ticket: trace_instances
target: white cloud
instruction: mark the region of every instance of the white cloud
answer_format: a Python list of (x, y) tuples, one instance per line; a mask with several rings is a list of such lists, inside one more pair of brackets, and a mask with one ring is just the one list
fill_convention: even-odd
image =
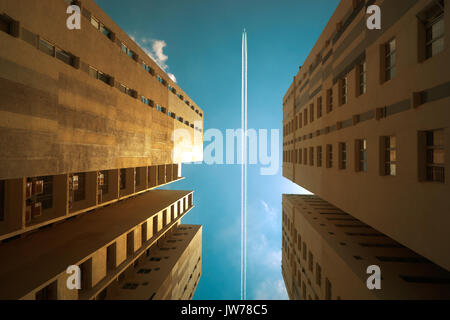
[(164, 54), (163, 50), (167, 45), (165, 41), (161, 40), (153, 40), (152, 47), (153, 52), (156, 59), (159, 64), (164, 65), (168, 58), (168, 56)]
[(175, 75), (171, 73), (167, 73), (169, 77), (170, 78), (172, 78), (170, 79), (176, 83), (177, 81)]
[(255, 289), (254, 294), (254, 300), (287, 300), (288, 296), (286, 290), (285, 285), (282, 279), (272, 279), (270, 280), (266, 280), (260, 283), (260, 285)]
[(169, 77), (172, 81), (176, 82), (176, 78), (174, 74), (167, 71), (169, 68), (167, 64), (168, 56), (164, 52), (164, 48), (168, 45), (164, 40), (152, 39), (144, 37), (136, 41), (134, 37), (132, 37), (141, 47), (144, 51), (164, 72), (166, 72)]
[(270, 218), (276, 218), (277, 216), (277, 210), (272, 207), (271, 207), (263, 200), (261, 200), (261, 203), (265, 212), (269, 215)]

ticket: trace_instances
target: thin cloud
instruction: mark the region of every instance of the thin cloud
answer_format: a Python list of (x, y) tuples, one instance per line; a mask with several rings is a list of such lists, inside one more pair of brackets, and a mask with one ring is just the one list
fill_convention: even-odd
[(265, 212), (271, 217), (276, 217), (277, 213), (277, 211), (273, 208), (268, 205), (264, 200), (261, 200), (261, 203)]
[(273, 280), (267, 280), (263, 282), (255, 289), (254, 294), (255, 300), (287, 300), (288, 296), (286, 290), (283, 280), (279, 279), (275, 279)]

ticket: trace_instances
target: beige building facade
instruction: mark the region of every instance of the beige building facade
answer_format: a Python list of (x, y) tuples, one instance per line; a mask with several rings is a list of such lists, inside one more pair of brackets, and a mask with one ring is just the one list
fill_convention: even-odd
[(173, 229), (163, 240), (159, 241), (158, 245), (152, 247), (146, 253), (145, 257), (142, 257), (138, 267), (131, 276), (126, 279), (127, 282), (113, 295), (106, 297), (110, 299), (131, 300), (141, 300), (145, 299), (166, 300), (190, 300), (195, 292), (201, 275), (202, 243), (202, 227), (198, 225), (188, 225), (182, 224)]
[[(295, 300), (322, 300), (341, 299), (345, 300), (374, 299), (450, 299), (450, 273), (387, 236), (318, 197), (313, 195), (283, 195), (282, 252), (282, 272), (289, 298)], [(369, 289), (367, 282), (373, 286), (375, 281), (368, 278), (374, 273), (369, 266), (378, 266), (381, 272), (380, 289)]]
[[(450, 270), (450, 217), (449, 157), (450, 139), (450, 67), (449, 62), (450, 4), (447, 0), (441, 1), (417, 0), (387, 1), (342, 0), (307, 58), (294, 77), (291, 85), (283, 99), (283, 176), (301, 186), (355, 218), (446, 270)], [(378, 5), (381, 15), (381, 30), (369, 30), (366, 23), (370, 15), (365, 10), (371, 5)]]
[[(105, 271), (108, 241), (116, 241), (117, 269), (111, 274), (113, 278), (125, 269), (122, 249), (130, 250), (127, 241), (135, 243), (134, 248), (146, 250), (171, 228), (179, 224), (180, 215), (193, 206), (193, 193), (156, 193), (150, 190), (182, 179), (181, 166), (183, 162), (199, 161), (203, 160), (203, 110), (92, 0), (75, 1), (63, 0), (5, 0), (0, 3), (0, 127), (0, 247), (1, 261), (14, 261), (26, 268), (26, 259), (14, 257), (13, 248), (29, 237), (36, 237), (47, 227), (74, 223), (72, 219), (85, 214), (96, 215), (104, 210), (112, 211), (126, 203), (131, 204), (126, 209), (127, 214), (139, 209), (133, 205), (139, 199), (149, 197), (158, 204), (169, 198), (177, 209), (171, 213), (160, 213), (150, 210), (127, 227), (138, 229), (132, 240), (127, 240), (129, 229), (104, 239), (100, 232), (91, 231), (103, 240), (92, 251), (86, 250), (80, 255), (63, 262), (82, 266), (82, 259), (92, 259), (83, 266), (89, 276), (82, 292), (64, 292), (61, 279), (55, 282), (57, 274), (67, 267), (50, 268), (52, 273), (26, 277), (27, 281), (20, 289), (3, 291), (2, 298), (95, 298), (110, 279), (110, 273)], [(69, 4), (80, 7), (81, 29), (70, 30), (67, 26)], [(147, 231), (145, 237), (141, 230), (145, 219), (154, 219), (153, 215), (161, 215), (157, 228)], [(10, 275), (11, 270), (5, 268), (3, 276)]]

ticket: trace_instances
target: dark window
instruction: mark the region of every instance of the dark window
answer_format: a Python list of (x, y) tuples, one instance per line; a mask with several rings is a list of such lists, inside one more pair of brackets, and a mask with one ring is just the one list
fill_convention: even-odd
[(318, 97), (317, 100), (317, 117), (318, 119), (322, 117), (322, 97)]
[(341, 100), (340, 101), (340, 105), (343, 105), (347, 103), (347, 75), (339, 80), (340, 90), (340, 96)]
[(400, 275), (400, 278), (407, 282), (414, 283), (418, 283), (437, 284), (450, 284), (450, 278), (446, 278), (428, 277), (412, 276), (408, 276)]
[(386, 262), (408, 263), (430, 263), (429, 260), (426, 259), (422, 257), (394, 257), (380, 256), (376, 256), (376, 257), (379, 261)]
[(58, 48), (55, 48), (56, 55), (55, 53), (56, 58), (65, 63), (69, 65), (73, 65), (74, 61), (74, 59), (73, 55)]
[(111, 83), (110, 82), (110, 76), (107, 75), (102, 72), (99, 72), (98, 75), (98, 79), (102, 81), (107, 84)]
[(10, 34), (10, 20), (5, 17), (3, 16), (5, 15), (1, 15), (0, 18), (0, 31), (2, 31), (6, 33)]
[(138, 288), (137, 287), (140, 285), (137, 283), (125, 283), (122, 287), (122, 289), (130, 290), (134, 290)]
[(36, 300), (56, 300), (57, 298), (57, 283), (56, 281), (38, 291), (35, 296), (36, 298)]
[(126, 169), (120, 169), (120, 189), (122, 190), (126, 189)]
[(359, 66), (359, 86), (358, 91), (359, 89), (359, 95), (361, 95), (365, 93), (367, 88), (366, 87), (367, 82), (366, 73), (366, 63), (364, 60)]
[(74, 201), (80, 201), (85, 200), (85, 173), (79, 173), (73, 175), (72, 179), (77, 181), (76, 188), (72, 189), (74, 190)]
[(141, 184), (141, 172), (140, 168), (136, 168), (135, 171), (135, 185), (138, 186)]
[(5, 206), (5, 182), (4, 180), (0, 180), (0, 221), (2, 221), (4, 220)]
[(340, 155), (339, 167), (341, 170), (345, 170), (347, 167), (347, 152), (346, 143), (339, 143), (339, 157)]
[(35, 179), (43, 181), (43, 192), (40, 194), (36, 196), (36, 202), (40, 202), (43, 210), (52, 208), (53, 206), (53, 176), (48, 176), (44, 177), (39, 177)]
[(396, 39), (392, 39), (392, 40), (385, 44), (385, 81), (391, 80), (391, 79), (395, 77), (396, 71)]
[(327, 112), (331, 112), (333, 109), (333, 92), (332, 88), (328, 90), (327, 91)]
[(316, 283), (320, 288), (321, 284), (321, 267), (317, 262), (316, 264)]
[(332, 168), (333, 164), (333, 149), (331, 144), (328, 144), (326, 147), (326, 164), (327, 168)]
[(399, 244), (380, 243), (360, 243), (359, 245), (363, 247), (368, 247), (385, 248), (401, 248), (404, 247)]
[(325, 296), (326, 301), (327, 300), (331, 300), (332, 298), (332, 287), (331, 283), (327, 277), (326, 281)]

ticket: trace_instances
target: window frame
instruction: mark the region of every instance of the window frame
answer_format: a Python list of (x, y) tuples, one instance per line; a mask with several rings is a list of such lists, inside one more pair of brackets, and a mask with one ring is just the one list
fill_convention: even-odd
[[(384, 59), (385, 63), (384, 74), (384, 78), (385, 82), (386, 82), (395, 78), (397, 73), (396, 67), (397, 57), (397, 41), (395, 37), (390, 40), (386, 42), (384, 46), (385, 46)], [(392, 51), (391, 48), (391, 43), (395, 44), (393, 45), (394, 49)]]

